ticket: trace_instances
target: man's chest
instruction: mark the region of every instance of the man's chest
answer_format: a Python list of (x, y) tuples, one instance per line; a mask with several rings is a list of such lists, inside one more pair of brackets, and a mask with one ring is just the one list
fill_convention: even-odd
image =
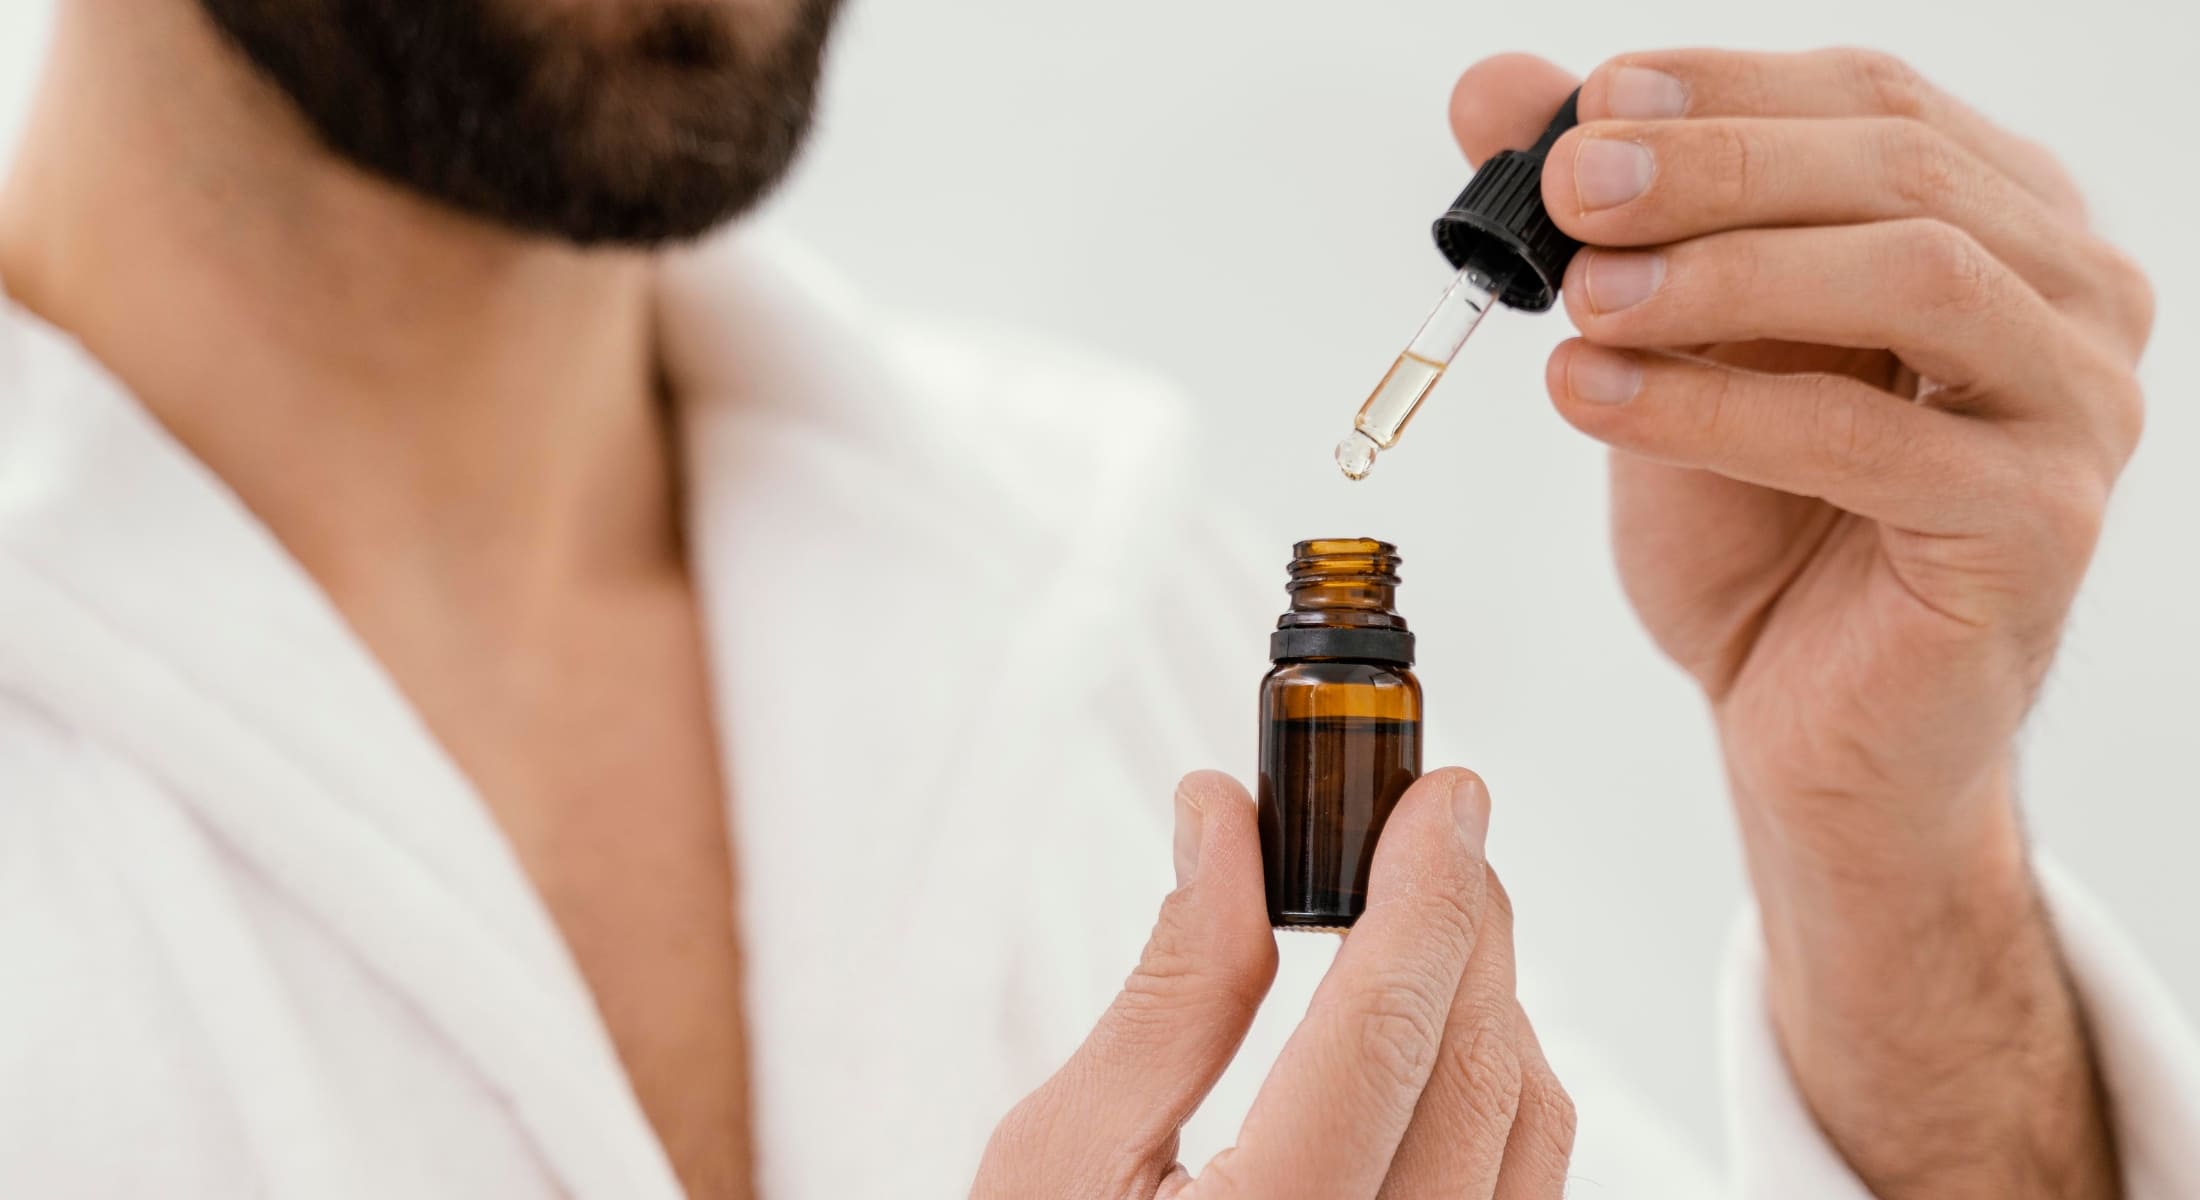
[(749, 1088), (731, 844), (700, 632), (685, 600), (593, 614), (533, 655), (527, 677), (485, 668), (478, 677), (501, 684), (471, 698), (469, 680), (447, 669), (421, 682), (421, 709), (497, 820), (580, 969), (638, 1099), (690, 1195), (705, 1200), (747, 1197), (751, 1190)]

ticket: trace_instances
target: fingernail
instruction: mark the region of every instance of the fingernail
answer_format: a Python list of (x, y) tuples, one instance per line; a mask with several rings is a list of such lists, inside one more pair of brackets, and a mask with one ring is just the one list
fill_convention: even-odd
[(1641, 389), (1642, 369), (1630, 355), (1582, 343), (1575, 347), (1569, 357), (1566, 370), (1568, 387), (1577, 399), (1590, 404), (1609, 406), (1625, 404)]
[(1675, 76), (1653, 69), (1637, 67), (1621, 67), (1613, 72), (1606, 89), (1606, 102), (1609, 113), (1615, 118), (1642, 120), (1677, 118), (1685, 113), (1689, 99), (1687, 87)]
[(1457, 834), (1463, 843), (1478, 853), (1484, 848), (1489, 817), (1489, 800), (1485, 785), (1476, 777), (1462, 772), (1453, 787), (1450, 799), (1451, 813)]
[(1175, 795), (1175, 828), (1173, 850), (1177, 886), (1181, 887), (1191, 880), (1196, 872), (1203, 829), (1203, 812), (1189, 790), (1180, 786)]
[(1638, 143), (1608, 138), (1587, 138), (1577, 148), (1573, 164), (1578, 201), (1584, 212), (1605, 209), (1626, 203), (1641, 195), (1650, 184), (1654, 166), (1651, 151)]
[(1665, 268), (1662, 255), (1654, 252), (1593, 250), (1585, 271), (1586, 298), (1593, 313), (1606, 314), (1627, 309), (1649, 298), (1661, 286)]

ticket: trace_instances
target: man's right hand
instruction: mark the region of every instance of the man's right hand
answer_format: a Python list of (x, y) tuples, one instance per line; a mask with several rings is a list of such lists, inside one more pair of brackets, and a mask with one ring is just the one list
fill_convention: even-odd
[[(1566, 273), (1564, 303), (1583, 336), (1553, 353), (1547, 381), (1561, 416), (1612, 448), (1613, 539), (1622, 584), (1649, 632), (1703, 688), (1719, 733), (1765, 949), (1767, 1006), (1791, 1076), (1826, 1135), (1874, 1194), (1890, 1198), (2120, 1195), (2110, 1111), (2081, 1009), (2033, 877), (2016, 788), (2016, 739), (2054, 656), (2116, 482), (2144, 423), (2137, 363), (2153, 323), (2153, 293), (2135, 263), (2092, 231), (2072, 180), (2042, 147), (1996, 126), (1895, 59), (1854, 49), (1782, 54), (1677, 49), (1622, 55), (1579, 82), (1579, 124), (1552, 147), (1541, 183), (1552, 220), (1586, 246)], [(1516, 54), (1470, 69), (1454, 96), (1455, 131), (1471, 157), (1532, 138), (1578, 82), (1557, 66)]]
[(1274, 975), (1277, 950), (1267, 922), (1254, 806), (1241, 785), (1216, 772), (1186, 777), (1176, 794), (1178, 888), (1164, 901), (1154, 934), (1120, 995), (1069, 1062), (1009, 1114), (990, 1139), (973, 1198), (1081, 1197), (1244, 1200), (1440, 1197), (1485, 1200), (1544, 1200), (1562, 1195), (1575, 1115), (1514, 995), (1511, 908), (1482, 854), (1490, 801), (1479, 777), (1449, 768), (1424, 777), (1399, 801), (1375, 852), (1369, 903), (1260, 1091), (1236, 1141), (1193, 1178), (1176, 1160), (1179, 1130), (1232, 1060)]

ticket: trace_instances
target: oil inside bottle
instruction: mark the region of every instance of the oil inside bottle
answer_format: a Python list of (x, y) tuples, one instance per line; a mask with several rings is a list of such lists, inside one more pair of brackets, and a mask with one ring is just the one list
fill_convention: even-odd
[(1259, 807), (1270, 919), (1275, 926), (1303, 928), (1341, 927), (1365, 908), (1368, 879), (1378, 835), (1400, 797), (1418, 776), (1421, 759), (1420, 721), (1357, 716), (1318, 716), (1271, 720), (1262, 744)]

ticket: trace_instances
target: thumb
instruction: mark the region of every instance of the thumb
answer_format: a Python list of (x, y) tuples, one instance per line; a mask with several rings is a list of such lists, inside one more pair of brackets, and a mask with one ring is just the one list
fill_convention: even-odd
[(1152, 935), (1121, 992), (1071, 1059), (1004, 1121), (988, 1147), (975, 1195), (1152, 1194), (1174, 1162), (1178, 1131), (1231, 1062), (1276, 972), (1276, 945), (1267, 919), (1254, 806), (1243, 787), (1221, 772), (1187, 775), (1176, 792), (1179, 887), (1164, 900)]
[(1557, 65), (1533, 56), (1515, 53), (1488, 57), (1469, 68), (1455, 85), (1450, 104), (1450, 118), (1454, 135), (1469, 161), (1478, 165), (1501, 150), (1523, 148), (1532, 144), (1579, 81)]

